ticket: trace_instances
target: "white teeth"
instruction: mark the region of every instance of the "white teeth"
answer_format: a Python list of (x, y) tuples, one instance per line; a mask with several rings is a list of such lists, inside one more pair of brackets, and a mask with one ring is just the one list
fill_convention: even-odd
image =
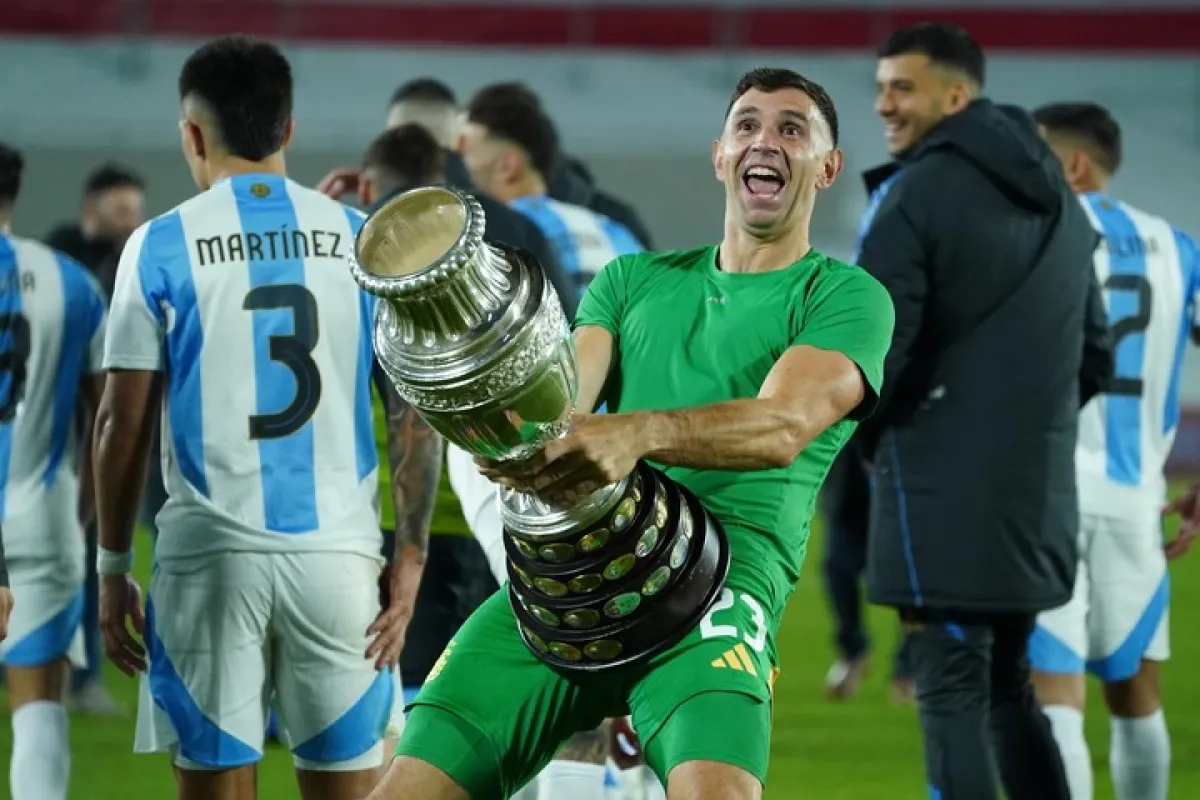
[(759, 167), (753, 167), (746, 171), (746, 178), (751, 178), (772, 179), (782, 181), (782, 175), (777, 171), (769, 168)]

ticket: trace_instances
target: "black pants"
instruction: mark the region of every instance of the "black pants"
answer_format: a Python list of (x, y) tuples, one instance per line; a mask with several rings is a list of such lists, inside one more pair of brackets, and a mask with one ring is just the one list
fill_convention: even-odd
[[(851, 443), (836, 459), (826, 479), (820, 498), (820, 509), (825, 521), (826, 540), (823, 567), (824, 586), (835, 620), (835, 642), (839, 655), (846, 660), (855, 660), (871, 648), (864, 621), (864, 605), (862, 597), (862, 581), (866, 566), (871, 491), (868, 477), (856, 448)], [(893, 678), (909, 678), (914, 673), (907, 639), (902, 639), (893, 660)]]
[(1034, 614), (963, 614), (946, 611), (901, 610), (901, 616), (910, 631), (916, 670), (916, 679), (930, 796), (939, 800), (992, 800), (999, 797), (999, 783), (1011, 800), (1071, 800), (1063, 764), (1049, 724), (1036, 702), (1030, 678), (1026, 647), (1035, 622)]

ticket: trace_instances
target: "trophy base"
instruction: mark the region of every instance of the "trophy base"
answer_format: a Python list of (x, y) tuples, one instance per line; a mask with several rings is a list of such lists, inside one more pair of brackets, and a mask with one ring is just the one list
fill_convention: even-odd
[(523, 641), (533, 654), (553, 668), (571, 672), (597, 672), (623, 667), (654, 657), (678, 643), (703, 618), (723, 589), (730, 562), (730, 545), (721, 525), (689, 490), (643, 462), (627, 480), (628, 495), (597, 523), (579, 527), (554, 541), (535, 548), (526, 533), (506, 527), (505, 542), (509, 560), (509, 596)]

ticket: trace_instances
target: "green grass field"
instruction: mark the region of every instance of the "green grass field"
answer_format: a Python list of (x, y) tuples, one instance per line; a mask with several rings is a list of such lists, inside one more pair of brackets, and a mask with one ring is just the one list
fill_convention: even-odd
[[(887, 665), (896, 630), (891, 614), (874, 608), (870, 625), (877, 644), (878, 662), (859, 697), (844, 704), (831, 704), (822, 698), (822, 678), (831, 660), (830, 620), (820, 588), (821, 533), (817, 531), (798, 591), (779, 637), (783, 671), (777, 682), (772, 760), (768, 800), (815, 798), (826, 800), (920, 800), (926, 797), (915, 709), (890, 705), (886, 695)], [(130, 709), (130, 717), (116, 720), (77, 718), (72, 721), (72, 800), (155, 800), (174, 797), (174, 784), (166, 759), (131, 754), (135, 683), (109, 668), (108, 683)], [(1200, 637), (1186, 615), (1174, 626), (1173, 659), (1165, 669), (1165, 692), (1173, 743), (1172, 797), (1200, 797), (1200, 684), (1193, 665), (1200, 662)], [(260, 797), (272, 800), (298, 797), (285, 750), (270, 749), (260, 767)], [(1097, 772), (1097, 799), (1113, 797), (1107, 774), (1107, 723), (1095, 691), (1090, 698), (1088, 731)], [(1200, 606), (1200, 555), (1194, 554), (1173, 566), (1173, 606), (1185, 610)], [(448, 532), (462, 529), (456, 502), (448, 495), (434, 529)], [(3, 754), (0, 797), (9, 798), (7, 777), (11, 727), (0, 724), (0, 750)], [(149, 553), (148, 542), (141, 542), (140, 552)]]

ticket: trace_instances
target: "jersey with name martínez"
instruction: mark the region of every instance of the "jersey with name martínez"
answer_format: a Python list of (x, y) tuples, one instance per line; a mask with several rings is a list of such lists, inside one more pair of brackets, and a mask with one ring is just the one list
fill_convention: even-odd
[[(86, 377), (100, 372), (104, 337), (105, 301), (98, 283), (86, 269), (66, 256), (38, 242), (0, 234), (0, 522), (35, 511), (70, 509), (67, 519), (73, 519), (78, 498), (77, 455), (80, 443), (76, 413), (80, 386)], [(7, 559), (57, 557), (76, 551), (82, 559), (83, 541), (77, 525), (44, 525), (4, 528)], [(43, 534), (27, 542), (15, 532), (26, 529)]]
[(105, 360), (107, 368), (165, 371), (162, 425), (163, 473), (169, 499), (160, 513), (156, 558), (169, 559), (226, 551), (340, 551), (378, 557), (382, 543), (375, 509), (377, 460), (371, 410), (372, 328), (376, 302), (353, 281), (347, 264), (362, 214), (277, 175), (251, 174), (228, 179), (138, 229), (125, 247), (116, 277)]
[(579, 308), (575, 327), (598, 325), (615, 336), (618, 388), (609, 401), (611, 411), (670, 410), (756, 397), (772, 367), (789, 347), (801, 345), (842, 352), (858, 365), (868, 385), (866, 402), (852, 415), (821, 433), (788, 468), (751, 471), (703, 470), (667, 467), (667, 475), (691, 489), (727, 529), (733, 550), (729, 584), (755, 594), (778, 618), (798, 581), (818, 492), (833, 460), (877, 398), (894, 324), (894, 308), (884, 287), (862, 270), (813, 251), (787, 269), (755, 274), (727, 273), (718, 269), (716, 246), (687, 251), (642, 254), (617, 258), (595, 277)]
[(1080, 415), (1076, 461), (1081, 508), (1088, 513), (1124, 517), (1155, 513), (1167, 496), (1163, 469), (1172, 448), (1179, 420), (1182, 365), (1191, 327), (1200, 324), (1200, 252), (1195, 241), (1163, 219), (1138, 210), (1108, 196), (1095, 192), (1081, 195), (1081, 201), (1102, 240), (1094, 258), (1097, 278), (1104, 291), (1115, 356), (1115, 377), (1107, 390), (1089, 402)]

